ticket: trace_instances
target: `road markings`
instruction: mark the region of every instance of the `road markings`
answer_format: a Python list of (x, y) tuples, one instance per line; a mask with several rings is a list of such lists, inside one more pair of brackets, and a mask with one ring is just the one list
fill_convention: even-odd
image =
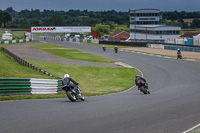
[(199, 124), (181, 133), (188, 133), (195, 129), (200, 128), (200, 122)]

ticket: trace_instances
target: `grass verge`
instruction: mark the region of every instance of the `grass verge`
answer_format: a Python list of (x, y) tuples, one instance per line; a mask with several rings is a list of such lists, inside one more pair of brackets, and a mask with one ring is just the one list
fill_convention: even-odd
[[(54, 75), (61, 77), (66, 73), (67, 73), (75, 80), (79, 83), (83, 93), (85, 96), (89, 96), (102, 95), (106, 94), (119, 92), (127, 89), (134, 85), (134, 81), (135, 75), (139, 73), (136, 69), (131, 68), (119, 67), (106, 67), (86, 66), (74, 66), (55, 63), (42, 62), (27, 60), (31, 63), (53, 74)], [(1, 95), (0, 100), (15, 100), (32, 99), (36, 99), (57, 98), (65, 98), (67, 97), (65, 93), (63, 91), (62, 93), (51, 95), (30, 95), (10, 96), (2, 96)]]
[(1, 60), (0, 67), (0, 77), (18, 78), (37, 78), (48, 79), (52, 77), (46, 76), (35, 71), (27, 67), (20, 65), (17, 63), (9, 56), (0, 50), (0, 62)]
[[(141, 53), (152, 55), (160, 56), (165, 57), (169, 57), (177, 59), (177, 56), (171, 56), (167, 55), (157, 54), (145, 52), (132, 50), (123, 50), (126, 51), (131, 51)], [(196, 61), (200, 60), (200, 59), (187, 58), (183, 57), (181, 58), (183, 59), (187, 59), (198, 60)]]
[(37, 66), (49, 72), (58, 77), (63, 77), (63, 75), (67, 73), (80, 84), (80, 86), (82, 89), (84, 94), (89, 95), (99, 95), (117, 92), (125, 90), (134, 85), (134, 82), (135, 74), (140, 73), (135, 69), (131, 68), (119, 67), (107, 67), (87, 66), (74, 66), (56, 63), (43, 62), (35, 61), (28, 60), (28, 61)]
[(116, 61), (100, 56), (96, 55), (81, 51), (65, 47), (56, 45), (55, 44), (45, 43), (43, 44), (37, 45), (30, 48), (32, 48), (39, 49), (47, 52), (60, 57), (68, 59), (83, 61), (95, 62), (102, 63), (109, 63), (114, 62)]

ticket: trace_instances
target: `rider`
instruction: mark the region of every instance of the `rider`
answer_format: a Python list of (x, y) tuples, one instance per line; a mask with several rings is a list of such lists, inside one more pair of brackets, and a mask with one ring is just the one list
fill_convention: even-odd
[(116, 45), (114, 48), (115, 53), (119, 52), (118, 51), (118, 47)]
[[(63, 86), (68, 85), (72, 88), (74, 88), (75, 87), (79, 84), (68, 75), (70, 74), (66, 74), (65, 73), (64, 78), (62, 82)], [(70, 82), (70, 81), (74, 83), (72, 85)]]
[(140, 87), (140, 85), (139, 87), (138, 81), (143, 80), (146, 84), (146, 80), (145, 79), (141, 77), (137, 74), (135, 78), (135, 83), (137, 87), (138, 85), (138, 91)]
[(180, 48), (179, 50), (178, 48), (177, 54), (181, 54)]
[(106, 49), (105, 45), (102, 46), (102, 47), (102, 48), (105, 53)]
[[(177, 50), (177, 59), (178, 59), (178, 56), (181, 56), (181, 52), (180, 49)], [(180, 58), (182, 58), (180, 57)]]

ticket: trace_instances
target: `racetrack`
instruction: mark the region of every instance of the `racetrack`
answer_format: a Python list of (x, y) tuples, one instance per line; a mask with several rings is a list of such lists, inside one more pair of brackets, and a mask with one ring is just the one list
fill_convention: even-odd
[[(0, 128), (1, 128), (0, 132), (5, 133), (56, 133), (54, 132), (61, 133), (65, 132), (74, 133), (153, 133), (180, 133), (200, 123), (200, 95), (200, 62), (196, 61), (169, 59), (163, 57), (159, 57), (130, 52), (120, 51), (116, 54), (112, 48), (103, 53), (100, 47), (77, 44), (67, 42), (48, 40), (48, 39), (44, 41), (69, 47), (104, 56), (133, 66), (141, 70), (148, 82), (151, 93), (150, 95), (145, 95), (138, 91), (136, 87), (128, 91), (121, 93), (109, 95), (89, 97), (86, 97), (86, 101), (72, 103), (67, 98), (59, 99), (34, 100), (14, 101), (0, 102)], [(36, 38), (41, 40), (41, 38)]]

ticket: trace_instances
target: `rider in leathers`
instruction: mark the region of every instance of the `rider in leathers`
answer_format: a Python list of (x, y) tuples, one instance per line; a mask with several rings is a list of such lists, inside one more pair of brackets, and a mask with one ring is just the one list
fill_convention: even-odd
[(138, 91), (140, 87), (140, 85), (139, 87), (138, 81), (143, 80), (146, 84), (146, 80), (145, 79), (141, 77), (137, 74), (135, 79), (135, 83), (137, 87), (138, 85)]
[[(70, 75), (66, 74), (65, 73), (64, 78), (62, 82), (63, 86), (68, 85), (72, 88), (76, 87), (78, 84), (77, 82), (70, 77), (68, 76)], [(74, 84), (69, 83), (72, 82)]]

